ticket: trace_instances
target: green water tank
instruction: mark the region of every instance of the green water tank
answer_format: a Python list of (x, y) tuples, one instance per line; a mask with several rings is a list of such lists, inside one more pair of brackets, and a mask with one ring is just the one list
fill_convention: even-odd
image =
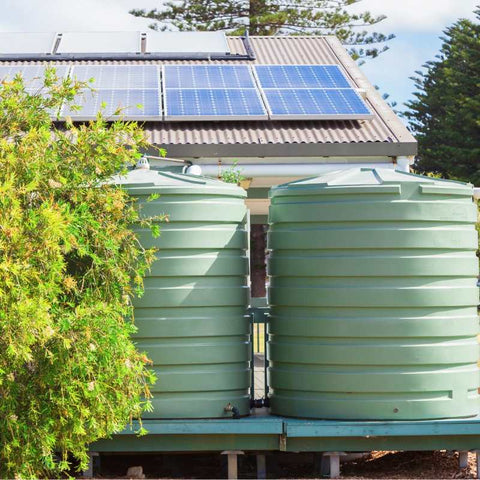
[(477, 209), (472, 200), (473, 186), (391, 170), (358, 168), (272, 187), (268, 235), (271, 315), (268, 350), (272, 413), (286, 416), (331, 419), (434, 419), (475, 416), (479, 413), (479, 359), (477, 306), (479, 299), (477, 286), (478, 260), (475, 253), (478, 245), (476, 229)]
[[(149, 229), (135, 228), (140, 241), (145, 248), (158, 248), (157, 258), (145, 279), (145, 294), (135, 301), (135, 322), (138, 328), (135, 338), (139, 350), (147, 352), (157, 376), (157, 381), (152, 390), (154, 412), (145, 413), (144, 418), (231, 418), (233, 412), (225, 409), (229, 405), (237, 408), (239, 416), (249, 414), (250, 361), (247, 275), (248, 271), (245, 191), (238, 186), (200, 177), (137, 168), (117, 180), (137, 199), (142, 216), (149, 217), (167, 214), (169, 221), (160, 223), (161, 235), (154, 239)], [(157, 194), (158, 198), (148, 202), (151, 194)]]

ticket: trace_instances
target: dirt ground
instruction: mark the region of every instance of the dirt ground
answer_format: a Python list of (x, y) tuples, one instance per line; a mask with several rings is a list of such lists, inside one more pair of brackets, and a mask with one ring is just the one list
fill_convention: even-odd
[[(476, 464), (474, 454), (469, 454), (469, 463), (467, 468), (459, 469), (457, 452), (435, 451), (433, 452), (373, 452), (360, 459), (342, 463), (341, 470), (341, 478), (356, 479), (439, 479), (476, 478)], [(94, 478), (125, 478), (128, 467), (141, 465), (146, 478), (179, 479), (216, 479), (227, 478), (226, 456), (207, 454), (168, 454), (156, 455), (102, 455), (101, 466)], [(304, 479), (321, 478), (315, 467), (314, 454), (300, 454), (276, 453), (267, 455), (267, 478)], [(256, 479), (256, 455), (249, 454), (239, 457), (239, 479)]]

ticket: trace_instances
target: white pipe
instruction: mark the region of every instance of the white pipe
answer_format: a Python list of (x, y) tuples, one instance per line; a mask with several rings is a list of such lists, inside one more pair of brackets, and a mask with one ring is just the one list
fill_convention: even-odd
[[(322, 174), (338, 170), (345, 170), (355, 168), (380, 168), (395, 169), (394, 163), (352, 163), (350, 164), (326, 163), (320, 164), (237, 164), (235, 168), (241, 175), (248, 178), (263, 177), (303, 177)], [(217, 176), (223, 172), (232, 168), (232, 166), (223, 164), (221, 166), (209, 164), (202, 164), (201, 167), (203, 176)]]
[(410, 171), (410, 167), (411, 161), (410, 157), (406, 156), (398, 156), (397, 158), (396, 156), (397, 170), (409, 173)]

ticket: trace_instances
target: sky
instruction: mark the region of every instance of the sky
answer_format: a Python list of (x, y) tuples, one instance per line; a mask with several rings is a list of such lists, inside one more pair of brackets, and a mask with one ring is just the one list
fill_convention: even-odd
[[(388, 93), (391, 99), (400, 105), (411, 98), (414, 90), (413, 81), (409, 79), (428, 60), (434, 59), (441, 45), (440, 37), (445, 29), (459, 18), (473, 18), (473, 11), (480, 0), (363, 0), (349, 9), (361, 11), (368, 10), (377, 15), (384, 14), (388, 18), (374, 27), (375, 31), (387, 34), (394, 33), (397, 37), (389, 43), (390, 49), (375, 59), (369, 60), (361, 67), (371, 82), (379, 86), (381, 93)], [(145, 30), (151, 22), (145, 19), (136, 18), (128, 14), (129, 8), (153, 8), (161, 6), (161, 0), (0, 0), (0, 31), (36, 31)]]

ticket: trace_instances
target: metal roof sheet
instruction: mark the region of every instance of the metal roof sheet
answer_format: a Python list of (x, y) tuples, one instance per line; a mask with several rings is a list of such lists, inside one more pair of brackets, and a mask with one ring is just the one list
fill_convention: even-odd
[[(415, 139), (366, 78), (336, 37), (304, 36), (276, 37), (249, 37), (256, 58), (252, 63), (263, 64), (338, 64), (343, 67), (353, 84), (366, 91), (367, 102), (374, 113), (372, 120), (314, 121), (277, 121), (167, 122), (146, 122), (144, 126), (149, 141), (166, 149), (171, 157), (242, 157), (363, 156), (407, 156), (416, 154), (417, 146)], [(130, 63), (188, 64), (195, 63), (230, 63), (227, 60), (95, 60), (67, 62), (84, 64), (99, 63), (125, 64)], [(231, 55), (246, 54), (244, 43), (240, 37), (227, 37)]]

